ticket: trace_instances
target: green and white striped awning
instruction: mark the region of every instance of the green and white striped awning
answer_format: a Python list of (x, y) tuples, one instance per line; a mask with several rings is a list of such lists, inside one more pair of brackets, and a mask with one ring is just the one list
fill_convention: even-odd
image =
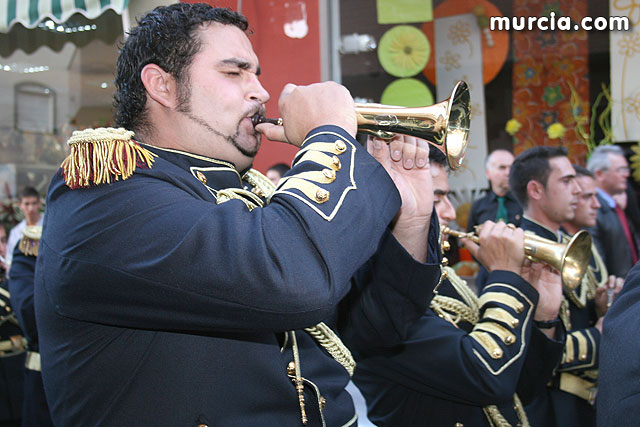
[(129, 0), (0, 0), (0, 33), (7, 33), (15, 23), (19, 23), (28, 28), (34, 28), (43, 20), (48, 18), (58, 23), (62, 23), (68, 20), (73, 14), (80, 13), (90, 19), (95, 19), (108, 9), (113, 9), (116, 13), (120, 14), (124, 11), (128, 4)]

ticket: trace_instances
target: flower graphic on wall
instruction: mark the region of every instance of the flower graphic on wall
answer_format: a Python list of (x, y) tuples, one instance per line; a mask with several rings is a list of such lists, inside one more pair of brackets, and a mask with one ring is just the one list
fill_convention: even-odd
[(622, 11), (626, 14), (633, 25), (637, 25), (640, 21), (640, 0), (614, 0), (613, 4), (614, 8)]
[(551, 108), (558, 102), (564, 99), (564, 97), (562, 94), (561, 85), (554, 86), (549, 86), (545, 87), (544, 92), (542, 98)]
[(543, 49), (544, 48), (549, 47), (557, 45), (557, 41), (556, 36), (554, 32), (540, 32), (540, 33), (536, 38), (536, 39)]
[(452, 25), (449, 28), (447, 37), (452, 41), (453, 45), (466, 44), (469, 46), (469, 57), (473, 56), (473, 47), (469, 37), (471, 34), (471, 30), (468, 23), (462, 20), (458, 20)]
[(557, 59), (552, 62), (552, 67), (554, 74), (555, 74), (561, 77), (568, 78), (572, 78), (576, 67), (574, 60), (574, 58), (566, 57), (562, 57)]
[(635, 32), (624, 36), (618, 41), (619, 53), (626, 57), (631, 57), (640, 51), (640, 34)]
[(555, 15), (556, 19), (563, 15), (560, 6), (560, 2), (555, 1), (557, 2), (550, 2), (544, 5), (544, 9), (542, 13), (543, 16), (550, 17), (552, 12), (556, 14)]
[(542, 128), (546, 130), (552, 124), (557, 122), (558, 120), (558, 115), (557, 111), (542, 111), (539, 118), (538, 118), (537, 122)]
[(460, 55), (447, 50), (440, 60), (441, 63), (444, 64), (446, 71), (450, 71), (453, 69), (460, 69)]
[(640, 92), (636, 92), (632, 97), (628, 97), (624, 99), (623, 104), (624, 102), (624, 108), (627, 113), (634, 114), (638, 120), (640, 117)]
[(537, 86), (541, 84), (541, 74), (543, 70), (543, 64), (539, 62), (535, 61), (533, 57), (529, 56), (523, 60), (518, 62), (515, 66), (514, 72), (516, 77), (516, 86), (520, 87), (533, 86)]

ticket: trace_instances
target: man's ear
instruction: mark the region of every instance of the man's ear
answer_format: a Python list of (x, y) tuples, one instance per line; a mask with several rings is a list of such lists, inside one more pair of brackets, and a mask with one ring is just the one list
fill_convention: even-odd
[(540, 200), (545, 193), (545, 189), (543, 185), (539, 182), (534, 180), (530, 180), (527, 185), (527, 191), (528, 199), (535, 200)]
[(175, 108), (177, 104), (177, 86), (175, 80), (172, 75), (163, 70), (162, 68), (155, 64), (146, 64), (141, 72), (141, 79), (149, 97), (163, 106), (169, 108)]

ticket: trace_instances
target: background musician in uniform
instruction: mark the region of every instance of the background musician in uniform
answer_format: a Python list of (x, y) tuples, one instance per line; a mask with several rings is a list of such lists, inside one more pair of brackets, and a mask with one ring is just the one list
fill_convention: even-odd
[[(423, 425), (444, 426), (465, 425), (470, 426), (529, 425), (520, 399), (515, 393), (519, 383), (525, 390), (537, 386), (541, 388), (550, 377), (553, 366), (540, 364), (546, 354), (560, 356), (563, 342), (548, 339), (555, 331), (542, 331), (534, 326), (534, 320), (547, 321), (557, 317), (561, 295), (560, 277), (539, 265), (523, 268), (524, 254), (523, 231), (507, 226), (504, 222), (494, 223), (490, 221), (483, 225), (480, 235), (481, 250), (473, 243), (467, 244), (490, 269), (489, 284), (479, 298), (450, 267), (443, 267), (442, 281), (429, 308), (412, 327), (408, 338), (400, 345), (374, 348), (359, 353), (354, 381), (367, 400), (369, 418), (378, 426), (410, 426)], [(455, 212), (448, 198), (449, 189), (447, 168), (440, 152), (430, 150), (436, 213), (442, 227), (455, 219)]]
[[(152, 10), (131, 30), (117, 61), (116, 123), (124, 129), (100, 129), (77, 132), (70, 138), (71, 152), (50, 186), (36, 270), (35, 299), (44, 386), (55, 426), (189, 426), (193, 425), (316, 426), (353, 425), (358, 421), (346, 387), (354, 362), (347, 348), (403, 339), (409, 324), (423, 313), (439, 277), (437, 238), (432, 194), (419, 194), (418, 188), (431, 188), (426, 146), (403, 147), (413, 166), (390, 158), (388, 144), (378, 144), (372, 156), (355, 140), (356, 122), (353, 99), (345, 88), (332, 82), (304, 86), (286, 85), (278, 104), (285, 125), (253, 124), (253, 117), (264, 114), (269, 95), (259, 83), (260, 65), (247, 35), (248, 21), (238, 13), (201, 4), (178, 3)], [(278, 187), (250, 167), (261, 143), (261, 134), (302, 147)]]
[[(17, 427), (21, 425), (24, 382), (24, 368), (25, 358), (24, 343), (22, 332), (10, 303), (10, 296), (5, 278), (4, 261), (0, 265), (0, 427)], [(0, 257), (5, 258), (7, 247), (7, 232), (4, 224), (0, 224)]]
[[(562, 358), (549, 354), (544, 357), (551, 363), (557, 365), (553, 380), (544, 388), (540, 389), (530, 405), (526, 408), (532, 425), (557, 426), (584, 426), (595, 425), (595, 413), (593, 405), (595, 390), (594, 371), (597, 367), (597, 353), (600, 334), (595, 326), (598, 317), (591, 307), (587, 306), (588, 287), (583, 282), (574, 292), (564, 291), (564, 300), (556, 323), (562, 323), (567, 331)], [(572, 222), (575, 217), (581, 191), (574, 169), (567, 156), (567, 148), (559, 147), (538, 146), (525, 151), (515, 158), (510, 175), (510, 187), (525, 211), (520, 227), (539, 236), (558, 242), (562, 241), (561, 225)], [(598, 306), (606, 312), (606, 296), (601, 290)], [(593, 202), (589, 196), (586, 200)]]
[(41, 226), (28, 226), (22, 230), (23, 235), (14, 252), (9, 283), (12, 305), (24, 332), (27, 343), (27, 354), (25, 363), (24, 390), (24, 397), (22, 415), (22, 426), (30, 426), (47, 427), (53, 425), (51, 420), (43, 386), (41, 371), (41, 363), (38, 345), (38, 334), (34, 306), (34, 279), (36, 262), (42, 230)]

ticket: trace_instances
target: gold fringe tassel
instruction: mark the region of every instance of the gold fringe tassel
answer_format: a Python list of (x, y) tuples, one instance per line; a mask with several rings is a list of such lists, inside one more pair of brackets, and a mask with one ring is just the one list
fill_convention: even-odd
[(38, 257), (39, 245), (40, 240), (35, 240), (27, 237), (23, 237), (19, 243), (19, 250), (26, 255), (31, 256)]
[(73, 189), (95, 185), (106, 184), (123, 179), (128, 179), (138, 166), (150, 168), (154, 160), (155, 154), (144, 148), (132, 139), (134, 133), (124, 129), (100, 128), (93, 130), (75, 131), (68, 143), (71, 148), (71, 153), (63, 162), (61, 166), (63, 170), (65, 180), (68, 186)]

